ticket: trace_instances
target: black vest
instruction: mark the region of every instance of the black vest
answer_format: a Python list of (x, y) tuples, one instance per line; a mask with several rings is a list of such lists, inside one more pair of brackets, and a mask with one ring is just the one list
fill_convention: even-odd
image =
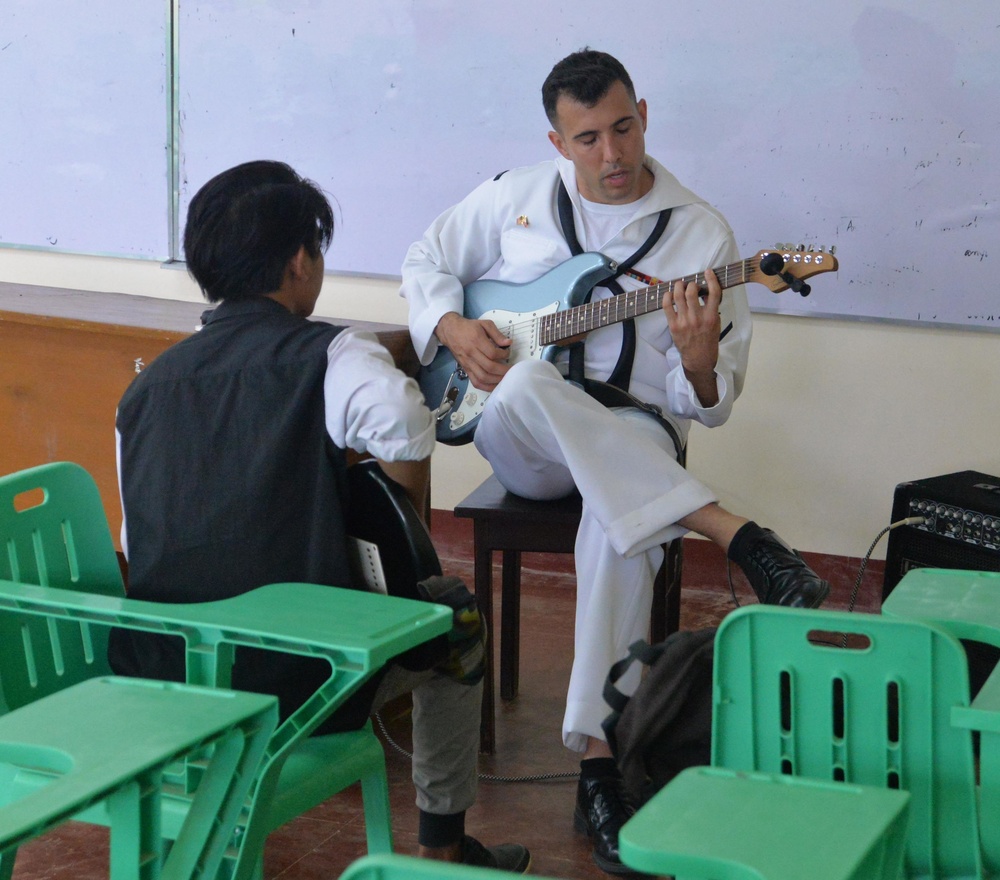
[[(128, 596), (151, 601), (194, 602), (230, 597), (268, 583), (297, 581), (342, 586), (352, 585), (344, 526), (346, 454), (329, 441), (324, 418), (324, 385), (328, 345), (342, 328), (297, 317), (267, 298), (220, 304), (199, 332), (166, 351), (135, 379), (120, 402), (117, 419), (121, 452), (122, 495), (129, 553)], [(297, 706), (330, 672), (325, 662), (248, 649), (237, 652), (233, 687), (279, 695), (283, 716)], [(115, 631), (108, 654), (116, 673), (183, 680), (184, 660), (180, 641), (152, 634)]]

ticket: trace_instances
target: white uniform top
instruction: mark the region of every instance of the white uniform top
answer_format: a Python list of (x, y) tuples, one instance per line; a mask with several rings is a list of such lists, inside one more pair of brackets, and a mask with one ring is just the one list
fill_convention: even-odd
[[(739, 260), (732, 230), (721, 214), (677, 181), (664, 167), (647, 155), (645, 165), (654, 175), (653, 189), (634, 204), (635, 211), (613, 238), (602, 244), (585, 241), (583, 214), (573, 164), (561, 157), (532, 166), (511, 170), (480, 185), (460, 203), (442, 213), (409, 249), (403, 265), (401, 294), (409, 302), (409, 325), (420, 362), (429, 363), (439, 346), (434, 331), (440, 318), (448, 311), (463, 312), (463, 288), (489, 271), (504, 282), (531, 282), (572, 256), (559, 225), (556, 193), (561, 178), (573, 203), (576, 228), (582, 245), (622, 262), (643, 245), (662, 209), (673, 208), (669, 225), (659, 241), (635, 268), (664, 282)], [(723, 335), (716, 372), (720, 400), (714, 407), (703, 408), (684, 372), (661, 309), (636, 319), (636, 350), (629, 391), (641, 399), (659, 406), (674, 417), (683, 437), (691, 419), (713, 428), (726, 420), (744, 383), (751, 332), (750, 314), (744, 286), (738, 285), (725, 291), (721, 308)], [(585, 370), (589, 378), (607, 379), (621, 350), (621, 325), (610, 325), (587, 336)], [(617, 279), (626, 290), (644, 286), (628, 277)], [(594, 300), (612, 295), (600, 286), (593, 293)]]

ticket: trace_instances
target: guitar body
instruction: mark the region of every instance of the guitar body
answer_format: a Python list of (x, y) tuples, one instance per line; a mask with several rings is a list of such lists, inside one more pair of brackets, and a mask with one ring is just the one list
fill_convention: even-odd
[[(464, 317), (492, 320), (501, 332), (513, 341), (508, 362), (512, 364), (531, 359), (553, 360), (562, 346), (540, 344), (537, 337), (537, 318), (581, 305), (595, 285), (614, 274), (616, 263), (600, 253), (583, 253), (552, 269), (535, 281), (519, 284), (486, 279), (474, 282), (465, 289)], [(440, 441), (455, 446), (471, 441), (489, 393), (474, 388), (449, 351), (441, 346), (432, 362), (421, 369), (418, 380), (428, 406), (435, 409), (451, 397), (453, 406), (439, 418), (436, 437)]]

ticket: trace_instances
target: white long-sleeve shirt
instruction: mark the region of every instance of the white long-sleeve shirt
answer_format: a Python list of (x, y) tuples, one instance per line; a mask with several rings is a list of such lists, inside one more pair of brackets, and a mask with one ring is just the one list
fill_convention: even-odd
[[(559, 225), (556, 194), (561, 178), (573, 203), (576, 227), (583, 241), (583, 210), (572, 163), (562, 157), (533, 166), (515, 169), (483, 183), (458, 204), (442, 213), (409, 249), (403, 264), (401, 294), (409, 302), (409, 325), (415, 348), (422, 363), (429, 363), (439, 346), (434, 331), (442, 316), (451, 310), (463, 315), (464, 287), (491, 270), (502, 281), (522, 283), (533, 281), (572, 256)], [(629, 391), (671, 415), (685, 437), (690, 419), (711, 427), (725, 422), (744, 383), (751, 334), (751, 319), (744, 286), (738, 285), (725, 291), (721, 308), (723, 334), (716, 371), (719, 402), (710, 408), (702, 406), (684, 372), (661, 309), (636, 319), (636, 350)], [(660, 240), (634, 268), (665, 282), (733, 262), (739, 258), (731, 228), (720, 213), (682, 185), (659, 163), (647, 156), (645, 163), (654, 176), (653, 189), (635, 204), (636, 212), (616, 235), (600, 247), (601, 253), (623, 262), (641, 246), (653, 228), (660, 210), (673, 208), (669, 225)], [(622, 341), (620, 324), (593, 331), (587, 338), (585, 368), (588, 377), (606, 380), (617, 361)], [(626, 290), (644, 286), (628, 277), (618, 279)], [(600, 286), (594, 290), (594, 301), (612, 294)]]

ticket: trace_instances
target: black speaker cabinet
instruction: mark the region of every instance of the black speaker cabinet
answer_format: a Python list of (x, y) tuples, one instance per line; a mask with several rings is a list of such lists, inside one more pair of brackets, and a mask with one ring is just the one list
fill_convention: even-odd
[[(1000, 478), (973, 471), (964, 471), (900, 484), (895, 488), (891, 523), (910, 517), (923, 517), (925, 522), (894, 528), (889, 534), (883, 586), (883, 600), (907, 572), (913, 568), (930, 567), (1000, 572)], [(965, 642), (973, 691), (977, 690), (1000, 657), (1000, 651), (974, 642)]]

